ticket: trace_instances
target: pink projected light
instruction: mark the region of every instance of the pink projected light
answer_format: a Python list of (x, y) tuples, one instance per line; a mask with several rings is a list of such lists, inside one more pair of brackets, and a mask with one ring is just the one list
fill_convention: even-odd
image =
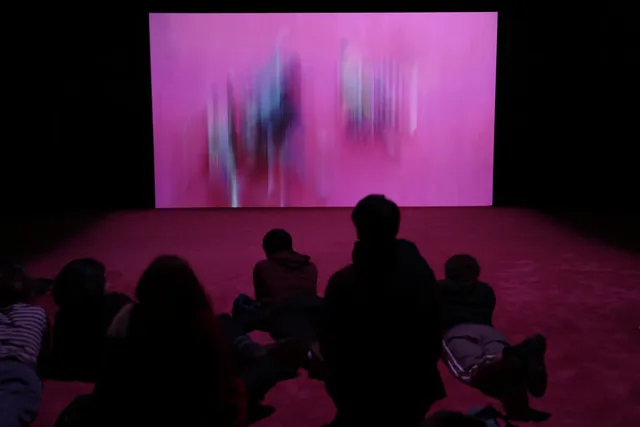
[(497, 13), (408, 13), (404, 14), (150, 14), (150, 31), (156, 207), (161, 208), (194, 207), (282, 207), (351, 206), (368, 193), (383, 193), (402, 206), (487, 206), (492, 204), (497, 31)]

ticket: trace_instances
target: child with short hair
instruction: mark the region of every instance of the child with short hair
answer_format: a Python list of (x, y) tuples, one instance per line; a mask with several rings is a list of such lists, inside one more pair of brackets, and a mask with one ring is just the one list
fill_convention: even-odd
[(42, 384), (38, 374), (38, 368), (42, 362), (48, 346), (49, 327), (47, 316), (43, 308), (30, 304), (33, 293), (28, 279), (22, 270), (9, 263), (1, 263), (0, 268), (0, 426), (5, 427), (22, 427), (28, 425), (36, 418), (40, 405), (42, 390)]

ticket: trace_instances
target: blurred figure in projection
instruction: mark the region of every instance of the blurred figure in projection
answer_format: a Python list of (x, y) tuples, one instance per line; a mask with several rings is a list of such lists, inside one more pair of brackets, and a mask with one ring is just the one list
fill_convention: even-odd
[(342, 47), (340, 69), (340, 81), (343, 119), (346, 124), (348, 134), (353, 137), (358, 138), (361, 136), (361, 129), (364, 117), (363, 116), (362, 82), (363, 66), (361, 58), (346, 41), (342, 41)]
[(225, 97), (213, 96), (208, 105), (207, 119), (208, 123), (209, 158), (209, 171), (211, 184), (215, 187), (221, 185), (230, 207), (239, 207), (240, 190), (238, 185), (237, 152), (233, 143), (233, 135), (234, 129), (233, 124), (232, 97), (231, 86), (228, 85)]
[(253, 89), (243, 101), (237, 114), (240, 128), (234, 138), (234, 145), (242, 150), (238, 160), (246, 168), (250, 187), (259, 183), (266, 177), (266, 200), (270, 200), (272, 195), (277, 192), (279, 206), (285, 206), (287, 193), (287, 172), (292, 169), (290, 166), (298, 159), (300, 147), (292, 148), (294, 131), (300, 122), (300, 61), (296, 56), (284, 59), (277, 50), (269, 65), (258, 75)]

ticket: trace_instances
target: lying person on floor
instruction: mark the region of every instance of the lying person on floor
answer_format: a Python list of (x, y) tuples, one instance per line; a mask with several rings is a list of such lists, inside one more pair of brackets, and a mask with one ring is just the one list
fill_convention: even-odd
[(53, 326), (53, 347), (50, 361), (45, 376), (64, 381), (73, 381), (92, 382), (96, 381), (105, 343), (107, 330), (116, 315), (123, 307), (132, 302), (131, 298), (121, 293), (107, 292), (106, 270), (104, 264), (94, 259), (75, 259), (66, 264), (54, 280), (52, 292), (53, 298), (59, 309), (56, 314)]
[(505, 407), (506, 419), (539, 422), (548, 419), (550, 414), (532, 409), (529, 404), (529, 394), (534, 397), (540, 397), (544, 395), (547, 385), (547, 375), (545, 365), (546, 340), (541, 334), (532, 335), (519, 344), (511, 346), (505, 336), (492, 325), (492, 317), (496, 303), (495, 293), (489, 285), (479, 281), (480, 266), (476, 259), (469, 255), (455, 255), (446, 262), (445, 269), (446, 279), (438, 282), (441, 299), (444, 331), (443, 342), (443, 355), (446, 365), (456, 377), (487, 395), (499, 399)]
[(41, 307), (31, 305), (32, 290), (28, 279), (20, 269), (9, 263), (3, 263), (0, 267), (0, 427), (21, 427), (29, 425), (35, 420), (39, 410), (42, 392), (42, 385), (38, 372), (47, 353), (49, 332), (47, 315)]
[[(320, 359), (318, 352), (317, 335), (321, 320), (322, 299), (317, 293), (318, 269), (308, 256), (294, 251), (291, 235), (284, 229), (273, 229), (265, 234), (262, 245), (266, 258), (255, 265), (253, 273), (253, 281), (255, 300), (242, 293), (234, 302), (233, 317), (242, 324), (247, 333), (257, 330), (267, 331), (274, 340), (293, 338), (300, 340), (307, 345), (314, 360)], [(317, 370), (314, 375), (320, 375)]]

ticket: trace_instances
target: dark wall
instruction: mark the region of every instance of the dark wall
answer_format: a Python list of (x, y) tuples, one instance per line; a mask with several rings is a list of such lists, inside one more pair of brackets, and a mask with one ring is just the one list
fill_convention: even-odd
[(16, 17), (16, 25), (25, 29), (13, 51), (17, 86), (13, 87), (17, 116), (12, 126), (21, 137), (10, 145), (4, 144), (1, 149), (9, 151), (14, 178), (11, 188), (14, 198), (13, 210), (37, 214), (42, 211), (109, 210), (153, 207), (153, 158), (148, 27), (148, 18), (145, 13), (109, 12), (57, 11)]
[[(153, 207), (153, 170), (147, 15), (139, 12), (104, 12), (29, 15), (14, 18), (22, 29), (11, 49), (16, 59), (10, 67), (17, 76), (5, 84), (17, 100), (10, 105), (14, 115), (1, 150), (5, 188), (4, 214), (15, 212), (133, 209)], [(500, 11), (495, 170), (495, 203), (501, 205), (572, 207), (631, 206), (638, 173), (634, 154), (638, 138), (632, 123), (637, 110), (637, 91), (638, 55), (632, 49), (632, 13), (601, 8), (593, 11), (539, 11), (523, 8)]]
[(596, 10), (542, 11), (521, 9), (513, 10), (500, 21), (495, 176), (495, 203), (506, 205), (520, 205), (550, 208), (579, 208), (625, 210), (637, 205), (633, 190), (639, 184), (636, 151), (638, 132), (634, 123), (638, 112), (637, 103), (639, 70), (635, 27), (632, 14), (624, 10), (600, 7)]

